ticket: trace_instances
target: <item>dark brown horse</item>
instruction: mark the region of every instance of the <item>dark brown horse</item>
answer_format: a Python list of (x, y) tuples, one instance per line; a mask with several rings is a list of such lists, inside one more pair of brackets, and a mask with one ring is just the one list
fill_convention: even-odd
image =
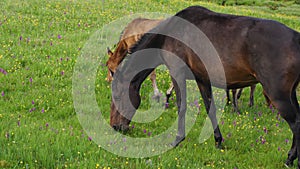
[[(298, 157), (298, 168), (300, 168), (300, 113), (299, 106), (296, 95), (296, 89), (300, 80), (300, 34), (280, 23), (275, 21), (242, 16), (231, 15), (216, 13), (205, 8), (197, 6), (192, 6), (179, 12), (174, 16), (158, 25), (151, 33), (145, 34), (132, 50), (133, 54), (124, 63), (115, 75), (112, 87), (113, 95), (113, 102), (111, 106), (111, 115), (115, 121), (111, 121), (112, 126), (117, 129), (127, 129), (132, 118), (141, 101), (139, 92), (141, 84), (150, 73), (160, 64), (166, 64), (172, 77), (177, 98), (178, 112), (178, 129), (177, 136), (173, 144), (175, 146), (179, 144), (185, 137), (185, 121), (186, 101), (185, 80), (194, 76), (203, 99), (208, 114), (211, 120), (214, 130), (214, 135), (217, 145), (221, 146), (222, 135), (217, 122), (216, 111), (211, 85), (218, 87), (228, 89), (234, 89), (254, 85), (252, 84), (261, 83), (265, 93), (272, 103), (279, 111), (282, 117), (286, 120), (290, 127), (293, 134), (293, 142), (286, 161), (285, 165), (292, 165), (294, 160)], [(205, 43), (201, 43), (203, 39), (201, 33), (197, 34), (194, 33), (194, 28), (200, 29), (210, 41), (217, 53), (221, 62), (222, 66), (210, 60), (213, 53), (208, 51), (209, 46)], [(136, 62), (141, 62), (149, 64), (149, 68), (136, 67), (130, 66)], [(160, 49), (151, 54), (157, 57), (154, 59), (146, 56), (145, 52), (151, 49)], [(186, 66), (181, 66), (175, 58), (179, 58)], [(222, 70), (225, 75), (225, 79), (221, 78)], [(192, 23), (192, 27), (184, 22)], [(192, 73), (188, 73), (187, 67), (189, 68)], [(180, 23), (180, 19), (186, 21)], [(138, 74), (133, 71), (139, 70)], [(128, 100), (132, 105), (129, 107)]]
[[(110, 83), (114, 77), (112, 76), (115, 72), (118, 66), (121, 62), (128, 54), (130, 49), (142, 36), (144, 34), (159, 24), (162, 20), (142, 18), (136, 18), (126, 25), (124, 29), (121, 34), (120, 39), (116, 46), (115, 52), (112, 52), (108, 47), (107, 53), (109, 57), (106, 63), (108, 69), (108, 73), (106, 79)], [(150, 75), (150, 78), (154, 92), (153, 99), (160, 100), (160, 93), (157, 85), (156, 78), (156, 74), (154, 70)], [(232, 89), (232, 101), (234, 109), (237, 113), (238, 109), (238, 100), (241, 95), (242, 87), (237, 93), (237, 89)], [(174, 89), (173, 83), (170, 83), (170, 87), (166, 92), (166, 107), (168, 107), (171, 94)], [(249, 106), (253, 106), (254, 102), (253, 95), (254, 95), (255, 85), (251, 86)], [(227, 102), (228, 106), (231, 101), (229, 93), (229, 90), (226, 91), (227, 97)]]

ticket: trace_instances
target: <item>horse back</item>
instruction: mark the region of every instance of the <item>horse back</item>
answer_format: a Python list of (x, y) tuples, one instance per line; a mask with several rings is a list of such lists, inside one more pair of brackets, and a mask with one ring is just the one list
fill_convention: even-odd
[[(294, 76), (299, 76), (300, 68), (300, 35), (299, 33), (276, 21), (262, 19), (250, 17), (224, 14), (214, 12), (202, 7), (194, 6), (185, 9), (176, 14), (177, 17), (180, 17), (196, 25), (208, 38), (216, 49), (223, 64), (227, 82), (232, 88), (241, 87), (256, 83), (267, 76), (284, 76), (284, 73), (288, 72)], [(195, 64), (195, 59), (190, 62)], [(194, 70), (202, 69), (198, 67)]]

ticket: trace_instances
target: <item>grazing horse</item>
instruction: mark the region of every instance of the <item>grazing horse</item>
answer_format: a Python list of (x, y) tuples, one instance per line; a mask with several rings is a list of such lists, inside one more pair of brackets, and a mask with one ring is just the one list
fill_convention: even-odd
[[(141, 38), (141, 36), (159, 24), (162, 20), (150, 19), (142, 18), (138, 18), (133, 20), (125, 27), (121, 34), (120, 40), (117, 45), (116, 48), (115, 52), (112, 52), (108, 47), (107, 52), (107, 53), (109, 57), (108, 61), (106, 63), (108, 69), (108, 73), (106, 78), (108, 82), (111, 82), (113, 78), (113, 75), (116, 70), (118, 66), (127, 55), (130, 51), (129, 51), (132, 46)], [(159, 100), (160, 96), (160, 94), (156, 81), (156, 74), (154, 70), (150, 75), (150, 79), (154, 90), (154, 94), (153, 98)], [(241, 88), (236, 96), (236, 90), (232, 88), (233, 101), (234, 109), (237, 113), (238, 109), (237, 105), (237, 101), (241, 94), (242, 90)], [(172, 82), (171, 81), (169, 89), (166, 92), (166, 107), (168, 107), (170, 98), (173, 90), (174, 90), (174, 86)], [(255, 87), (255, 85), (253, 85), (252, 87), (251, 85), (250, 100), (249, 105), (252, 106), (253, 104), (253, 95)], [(229, 90), (227, 90), (227, 96), (228, 104), (230, 101)]]
[[(141, 98), (139, 92), (141, 84), (150, 73), (160, 64), (165, 64), (169, 69), (175, 88), (178, 106), (178, 129), (176, 138), (172, 145), (177, 146), (185, 137), (186, 90), (180, 90), (180, 87), (184, 88), (186, 79), (190, 79), (191, 74), (186, 73), (185, 67), (178, 66), (174, 58), (178, 58), (186, 64), (194, 76), (203, 99), (208, 114), (211, 120), (214, 130), (214, 135), (217, 145), (221, 146), (222, 135), (217, 123), (216, 114), (216, 110), (212, 93), (212, 86), (228, 89), (233, 89), (245, 87), (260, 83), (266, 95), (274, 106), (279, 110), (280, 114), (290, 126), (293, 136), (293, 142), (285, 164), (289, 166), (292, 165), (294, 160), (298, 157), (298, 168), (300, 168), (300, 113), (299, 104), (297, 100), (296, 89), (300, 80), (300, 33), (280, 23), (275, 21), (243, 16), (232, 15), (217, 13), (200, 6), (191, 6), (179, 12), (174, 16), (164, 21), (155, 28), (153, 33), (146, 33), (131, 50), (132, 54), (115, 75), (112, 87), (113, 101), (111, 105), (111, 116), (116, 121), (111, 121), (111, 125), (118, 129), (128, 129), (136, 108), (140, 106)], [(184, 20), (193, 25), (204, 33), (216, 50), (223, 66), (223, 70), (212, 63), (201, 60), (203, 55), (205, 55), (205, 44), (199, 43), (202, 36), (190, 33), (191, 28), (183, 24), (179, 23), (177, 18)], [(135, 70), (129, 65), (135, 61), (129, 59), (135, 55), (140, 55), (148, 49), (155, 49), (161, 51), (152, 53), (158, 59), (146, 59), (146, 62), (152, 63), (150, 68), (141, 71), (132, 78), (130, 78)], [(223, 81), (218, 78), (224, 69), (226, 85), (222, 84)], [(127, 108), (128, 94), (129, 94), (130, 102), (135, 109)], [(195, 50), (185, 44), (186, 42), (199, 47)], [(184, 43), (176, 37), (181, 37), (185, 39)], [(171, 36), (166, 36), (165, 33), (175, 33)], [(209, 54), (203, 58), (210, 58)], [(171, 53), (174, 55), (167, 55)]]
[[(107, 78), (106, 78), (108, 82), (111, 82), (113, 78), (113, 74), (114, 74), (118, 66), (130, 51), (129, 51), (132, 46), (140, 39), (143, 34), (147, 32), (151, 29), (159, 24), (162, 20), (150, 19), (140, 18), (139, 18), (132, 20), (125, 28), (121, 34), (120, 40), (117, 45), (114, 54), (108, 47), (107, 51), (109, 58), (107, 62), (106, 63), (108, 70)], [(154, 94), (153, 98), (159, 101), (160, 97), (160, 93), (156, 82), (156, 74), (154, 70), (150, 75), (150, 79), (154, 90)]]

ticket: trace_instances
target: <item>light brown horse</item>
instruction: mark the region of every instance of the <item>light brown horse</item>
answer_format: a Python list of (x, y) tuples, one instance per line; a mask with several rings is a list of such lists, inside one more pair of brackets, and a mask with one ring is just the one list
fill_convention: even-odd
[[(162, 20), (150, 19), (143, 18), (139, 18), (132, 20), (125, 28), (121, 34), (120, 40), (117, 45), (115, 50), (113, 53), (108, 47), (107, 51), (109, 58), (106, 64), (108, 69), (107, 80), (110, 83), (113, 79), (113, 75), (116, 70), (118, 66), (130, 51), (129, 51), (132, 46), (141, 38), (141, 36), (151, 29), (158, 25)], [(150, 75), (150, 79), (152, 83), (154, 94), (153, 98), (159, 101), (161, 95), (157, 86), (156, 78), (156, 74), (154, 70)]]
[[(292, 165), (294, 160), (298, 157), (298, 169), (300, 169), (300, 110), (297, 98), (296, 90), (300, 80), (300, 33), (276, 21), (255, 18), (251, 17), (231, 15), (213, 12), (203, 7), (197, 6), (192, 6), (178, 12), (175, 16), (168, 19), (157, 26), (152, 33), (146, 33), (136, 45), (131, 50), (132, 54), (115, 75), (112, 87), (113, 93), (113, 101), (111, 107), (111, 116), (114, 121), (111, 121), (111, 125), (116, 129), (125, 130), (129, 128), (129, 124), (141, 102), (141, 98), (139, 92), (141, 84), (145, 79), (159, 64), (166, 64), (172, 76), (177, 98), (178, 112), (178, 129), (176, 138), (173, 144), (175, 146), (185, 139), (185, 116), (187, 107), (185, 83), (193, 74), (196, 81), (204, 102), (208, 115), (211, 120), (214, 130), (215, 140), (219, 148), (222, 141), (222, 135), (216, 117), (216, 109), (212, 92), (212, 85), (218, 87), (228, 89), (235, 89), (250, 86), (258, 83), (262, 84), (263, 89), (266, 95), (277, 109), (289, 125), (293, 135), (293, 142), (285, 164), (288, 166)], [(212, 44), (221, 61), (221, 65), (215, 65), (216, 62), (210, 62), (211, 56), (210, 50), (207, 52), (207, 44)], [(145, 69), (139, 69), (138, 75), (136, 73), (137, 68), (130, 66), (136, 62), (149, 64), (149, 68)], [(151, 50), (158, 49), (151, 53), (152, 57), (144, 57), (146, 49)], [(203, 37), (199, 30), (209, 39), (210, 43), (202, 43)], [(221, 75), (223, 70), (225, 74), (225, 86), (224, 84)], [(176, 58), (180, 58), (185, 64), (178, 64)], [(186, 64), (192, 73), (187, 72)], [(198, 32), (197, 34), (191, 34), (191, 32)], [(180, 39), (184, 38), (184, 42)], [(185, 23), (190, 23), (194, 26)]]

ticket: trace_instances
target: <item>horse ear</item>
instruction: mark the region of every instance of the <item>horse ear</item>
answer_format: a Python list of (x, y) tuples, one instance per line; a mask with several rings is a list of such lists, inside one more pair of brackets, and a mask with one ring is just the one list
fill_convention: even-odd
[(114, 55), (113, 54), (113, 52), (109, 49), (111, 48), (107, 47), (107, 54), (110, 56)]

